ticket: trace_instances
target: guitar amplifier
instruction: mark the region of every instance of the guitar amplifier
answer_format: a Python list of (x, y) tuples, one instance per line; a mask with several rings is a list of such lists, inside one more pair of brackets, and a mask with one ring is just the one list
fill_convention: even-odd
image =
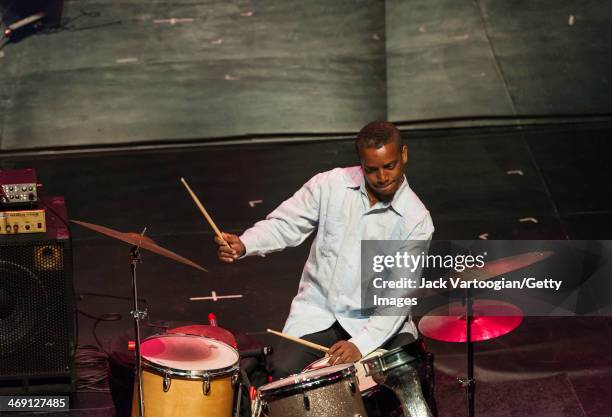
[(0, 212), (0, 234), (40, 233), (42, 232), (46, 232), (46, 218), (44, 209), (39, 209), (35, 210), (30, 210), (14, 211)]
[(0, 235), (0, 395), (38, 393), (64, 393), (74, 391), (75, 382), (74, 356), (75, 346), (75, 321), (71, 242), (67, 223), (67, 213), (63, 197), (43, 198), (44, 205), (49, 208), (47, 212), (47, 229), (45, 233)]

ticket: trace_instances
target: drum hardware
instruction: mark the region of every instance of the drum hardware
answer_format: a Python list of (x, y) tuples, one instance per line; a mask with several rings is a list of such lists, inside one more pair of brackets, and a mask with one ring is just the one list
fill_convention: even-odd
[(235, 404), (234, 417), (240, 417), (242, 395), (242, 384), (238, 384), (238, 388), (236, 398)]
[[(469, 287), (467, 287), (464, 298), (461, 303), (453, 303), (435, 309), (422, 318), (419, 324), (419, 330), (426, 336), (439, 340), (450, 342), (466, 342), (467, 377), (458, 379), (459, 384), (465, 389), (467, 406), (467, 417), (474, 417), (475, 382), (474, 374), (474, 342), (492, 339), (510, 332), (520, 325), (523, 315), (522, 311), (517, 307), (509, 303), (483, 300), (474, 301)], [(526, 267), (543, 260), (554, 254), (551, 250), (541, 252), (531, 252), (498, 259), (487, 263), (481, 268), (470, 268), (457, 274), (461, 280), (488, 280)], [(472, 335), (476, 329), (476, 336)]]
[(251, 417), (260, 417), (261, 414), (263, 410), (263, 404), (261, 399), (261, 395), (258, 389), (255, 397), (252, 401), (251, 406)]
[(130, 316), (135, 319), (143, 320), (147, 318), (148, 316), (148, 310), (146, 309), (141, 311), (131, 310), (130, 312)]
[(349, 387), (352, 393), (355, 393), (356, 391), (356, 385), (354, 381), (349, 381)]
[(303, 397), (304, 408), (306, 411), (310, 411), (310, 400), (306, 393), (304, 392), (302, 393)]
[(163, 381), (163, 390), (164, 392), (168, 392), (170, 388), (171, 384), (171, 380), (169, 375), (167, 372), (164, 376)]
[(237, 372), (233, 374), (231, 380), (232, 385), (235, 386), (237, 385), (239, 378), (239, 372)]
[(204, 375), (203, 380), (203, 391), (204, 395), (209, 395), (210, 393), (211, 384), (210, 383), (210, 379), (209, 375)]
[[(138, 417), (144, 417), (144, 406), (142, 384), (142, 367), (140, 351), (140, 331), (139, 322), (146, 317), (146, 311), (139, 311), (138, 304), (137, 285), (136, 272), (137, 264), (141, 262), (140, 253), (138, 249), (138, 245), (133, 245), (130, 250), (130, 267), (132, 280), (133, 302), (133, 309), (131, 312), (134, 320), (135, 342), (135, 361), (136, 366), (135, 373), (135, 378), (137, 386), (138, 398)], [(142, 233), (143, 236), (146, 230), (146, 229)]]

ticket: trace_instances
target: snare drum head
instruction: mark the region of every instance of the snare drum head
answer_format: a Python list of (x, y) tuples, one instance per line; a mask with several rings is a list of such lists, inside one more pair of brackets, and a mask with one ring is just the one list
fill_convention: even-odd
[(223, 369), (230, 367), (237, 363), (239, 359), (238, 351), (223, 343), (206, 337), (177, 334), (162, 335), (152, 336), (141, 343), (141, 356), (148, 361), (163, 367), (191, 371), (203, 371)]
[[(370, 358), (384, 354), (387, 351), (383, 349), (376, 349), (376, 350), (367, 355), (360, 361), (354, 364), (357, 372), (356, 373), (360, 392), (364, 393), (378, 385), (373, 378), (367, 375), (367, 371), (363, 365), (362, 361)], [(324, 357), (312, 363), (305, 368), (304, 371), (309, 371), (329, 367), (328, 361), (330, 357)]]
[(272, 393), (277, 390), (295, 386), (299, 386), (303, 383), (317, 381), (326, 379), (330, 377), (349, 370), (349, 368), (354, 368), (354, 364), (340, 364), (342, 365), (328, 366), (320, 369), (316, 369), (301, 373), (289, 376), (289, 377), (272, 382), (261, 387), (260, 390), (263, 394), (268, 393)]
[(330, 366), (328, 362), (329, 358), (331, 357), (326, 356), (308, 365), (303, 371), (307, 371), (319, 369), (324, 368)]

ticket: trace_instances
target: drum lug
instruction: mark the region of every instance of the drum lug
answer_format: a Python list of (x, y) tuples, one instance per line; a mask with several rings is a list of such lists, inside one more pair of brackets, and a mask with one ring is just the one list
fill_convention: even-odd
[(211, 384), (209, 375), (204, 375), (203, 382), (203, 392), (206, 396), (210, 394), (210, 392)]
[(306, 393), (303, 393), (303, 401), (305, 410), (308, 411), (310, 410), (310, 400)]
[(349, 381), (348, 383), (350, 391), (354, 394), (356, 393), (356, 385), (354, 381)]
[(236, 372), (232, 375), (231, 380), (231, 382), (232, 386), (236, 386), (237, 383), (239, 378), (239, 374), (240, 373)]
[(163, 390), (164, 392), (168, 392), (170, 388), (171, 384), (171, 379), (169, 375), (167, 374), (165, 374), (163, 380)]

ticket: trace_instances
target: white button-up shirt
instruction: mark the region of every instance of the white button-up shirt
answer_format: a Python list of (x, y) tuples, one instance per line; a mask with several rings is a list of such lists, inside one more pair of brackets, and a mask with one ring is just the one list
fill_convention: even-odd
[(409, 186), (405, 178), (391, 202), (379, 202), (370, 207), (362, 168), (357, 166), (348, 168), (338, 168), (316, 175), (291, 197), (268, 215), (266, 219), (257, 223), (240, 237), (246, 248), (246, 256), (264, 254), (299, 245), (316, 229), (318, 230), (302, 273), (298, 293), (293, 300), (283, 332), (297, 337), (327, 329), (336, 321), (351, 335), (350, 342), (354, 343), (364, 356), (379, 347), (398, 332), (410, 332), (416, 337), (418, 333), (413, 321), (405, 316), (377, 316), (365, 317), (361, 315), (361, 284), (360, 261), (362, 240), (430, 240), (434, 230), (429, 212)]

